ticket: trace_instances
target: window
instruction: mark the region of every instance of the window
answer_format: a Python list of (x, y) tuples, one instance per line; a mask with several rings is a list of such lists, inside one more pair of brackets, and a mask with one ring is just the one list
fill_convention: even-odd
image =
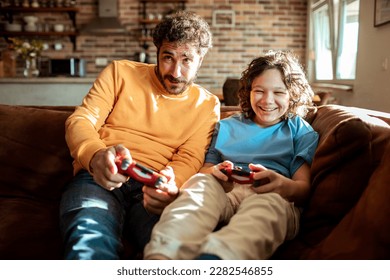
[(358, 41), (359, 17), (359, 0), (310, 0), (309, 53), (309, 58), (308, 67), (310, 80), (314, 82), (341, 83), (346, 83), (355, 79), (356, 65), (356, 60)]

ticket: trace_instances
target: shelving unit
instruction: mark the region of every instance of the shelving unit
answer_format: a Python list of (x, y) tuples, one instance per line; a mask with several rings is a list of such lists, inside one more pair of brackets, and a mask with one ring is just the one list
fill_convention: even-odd
[[(158, 8), (158, 4), (172, 4), (176, 5), (176, 10), (185, 10), (185, 5), (187, 2), (187, 0), (139, 0), (140, 4), (140, 17), (139, 21), (140, 27), (140, 36), (138, 39), (141, 47), (146, 52), (149, 47), (148, 42), (152, 42), (152, 38), (150, 33), (153, 28), (160, 22), (160, 19), (154, 18), (152, 19), (148, 18), (148, 3), (153, 3), (154, 7)], [(164, 14), (164, 11), (160, 11), (159, 13), (163, 18)]]
[(44, 7), (40, 8), (24, 7), (4, 7), (0, 9), (0, 13), (9, 23), (13, 23), (15, 14), (40, 13), (67, 13), (72, 23), (73, 29), (76, 31), (66, 31), (62, 32), (46, 31), (33, 32), (21, 31), (17, 32), (5, 31), (0, 31), (0, 36), (3, 36), (7, 41), (9, 37), (54, 37), (52, 36), (61, 37), (69, 37), (73, 44), (73, 48), (75, 49), (76, 43), (76, 37), (78, 36), (78, 32), (76, 26), (76, 14), (78, 13), (79, 9), (75, 7), (52, 7), (48, 8)]

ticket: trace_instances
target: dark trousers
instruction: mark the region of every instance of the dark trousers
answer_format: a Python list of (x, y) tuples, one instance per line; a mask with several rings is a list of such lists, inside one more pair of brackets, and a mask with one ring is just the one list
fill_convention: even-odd
[(60, 226), (65, 246), (65, 259), (101, 259), (105, 260), (122, 259), (124, 251), (123, 244), (123, 239), (125, 239), (133, 245), (135, 250), (142, 253), (144, 246), (149, 242), (152, 229), (155, 224), (159, 219), (158, 215), (149, 214), (143, 206), (143, 201), (142, 184), (133, 180), (130, 180), (120, 188), (113, 191), (107, 191), (96, 183), (91, 175), (87, 171), (82, 171), (74, 177), (74, 178), (66, 188), (61, 199), (60, 210)]

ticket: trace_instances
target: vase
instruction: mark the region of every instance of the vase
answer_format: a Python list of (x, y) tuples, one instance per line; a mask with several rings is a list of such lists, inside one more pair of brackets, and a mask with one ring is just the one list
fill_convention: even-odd
[(38, 77), (39, 75), (39, 70), (37, 66), (37, 57), (30, 57), (25, 60), (25, 64), (24, 75), (26, 78), (31, 78)]

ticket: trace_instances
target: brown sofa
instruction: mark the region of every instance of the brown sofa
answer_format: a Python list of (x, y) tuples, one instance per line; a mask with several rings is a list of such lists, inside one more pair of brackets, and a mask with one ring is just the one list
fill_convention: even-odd
[[(390, 259), (390, 143), (390, 115), (364, 111), (353, 108), (333, 105), (320, 106), (318, 112), (307, 119), (319, 133), (320, 139), (312, 167), (312, 192), (301, 221), (301, 230), (297, 238), (284, 244), (274, 255), (274, 259)], [(65, 185), (72, 177), (72, 162), (64, 138), (64, 121), (74, 109), (73, 107), (33, 107), (0, 105), (0, 259), (62, 259), (62, 246), (58, 224), (58, 206), (61, 193)], [(236, 111), (236, 107), (222, 107), (222, 118)]]

